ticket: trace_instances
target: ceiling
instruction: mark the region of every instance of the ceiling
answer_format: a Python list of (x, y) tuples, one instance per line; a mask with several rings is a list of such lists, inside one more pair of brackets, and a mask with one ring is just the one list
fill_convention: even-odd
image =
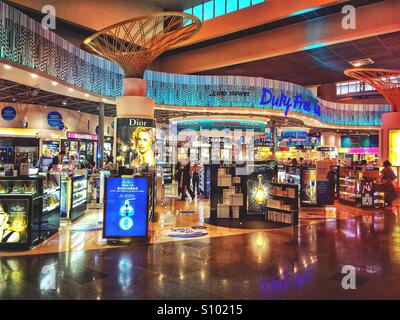
[[(62, 108), (89, 113), (97, 115), (99, 114), (98, 108), (100, 104), (97, 102), (74, 98), (58, 94), (19, 84), (8, 80), (0, 79), (0, 102), (11, 103), (20, 103)], [(116, 112), (116, 108), (115, 105), (107, 104), (105, 106), (105, 116), (115, 116)], [(65, 106), (62, 102), (66, 102)]]
[(383, 1), (385, 0), (350, 0), (334, 5), (328, 6), (305, 12), (304, 13), (291, 16), (251, 28), (232, 33), (227, 35), (186, 46), (170, 50), (161, 55), (161, 57), (165, 57), (205, 47), (216, 44), (241, 38), (242, 37), (253, 35), (261, 32), (270, 31), (279, 28), (285, 27), (290, 25), (325, 16), (341, 12), (344, 5), (351, 5), (355, 7), (359, 7), (370, 4)]
[(206, 2), (210, 0), (149, 0), (149, 1), (162, 8), (165, 10), (176, 10), (181, 11), (188, 8), (198, 5), (198, 4)]
[(206, 71), (198, 74), (217, 75), (236, 75), (261, 77), (295, 83), (305, 86), (343, 81), (350, 79), (342, 73), (344, 70), (352, 67), (348, 61), (364, 58), (370, 58), (376, 62), (368, 67), (379, 68), (400, 69), (400, 32), (386, 34), (324, 47), (293, 53), (276, 57)]

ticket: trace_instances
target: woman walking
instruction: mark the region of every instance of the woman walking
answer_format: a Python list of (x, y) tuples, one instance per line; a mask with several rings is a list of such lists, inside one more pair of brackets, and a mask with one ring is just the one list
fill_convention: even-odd
[(384, 194), (386, 205), (389, 208), (393, 207), (392, 206), (392, 202), (395, 196), (395, 189), (393, 183), (397, 178), (392, 168), (391, 167), (391, 163), (387, 160), (383, 162), (384, 168), (381, 172), (380, 179), (384, 187)]

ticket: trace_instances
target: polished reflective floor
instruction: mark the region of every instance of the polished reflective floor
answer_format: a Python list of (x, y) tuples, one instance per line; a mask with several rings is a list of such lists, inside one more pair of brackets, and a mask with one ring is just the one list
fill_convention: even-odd
[[(0, 299), (321, 299), (400, 299), (400, 208), (398, 204), (391, 210), (362, 210), (337, 204), (336, 218), (323, 219), (323, 212), (316, 210), (303, 211), (300, 226), (274, 230), (244, 230), (207, 226), (208, 236), (192, 239), (178, 239), (168, 237), (166, 231), (175, 226), (199, 225), (208, 214), (208, 200), (184, 201), (170, 199), (157, 208), (156, 222), (152, 225), (151, 244), (110, 247), (101, 238), (101, 231), (82, 231), (74, 225), (66, 227), (58, 234), (45, 243), (27, 253), (2, 253), (0, 260)], [(343, 290), (341, 283), (344, 276), (341, 272), (344, 265), (354, 266), (356, 271), (356, 290)], [(93, 209), (78, 223), (95, 222), (101, 218), (100, 210)]]

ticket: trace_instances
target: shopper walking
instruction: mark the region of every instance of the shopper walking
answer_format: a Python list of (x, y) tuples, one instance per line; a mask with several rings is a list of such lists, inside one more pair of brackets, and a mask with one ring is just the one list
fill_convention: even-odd
[(181, 196), (182, 190), (181, 185), (182, 187), (182, 165), (180, 161), (178, 161), (175, 168), (175, 181), (177, 181), (178, 185), (178, 196)]
[(190, 195), (193, 200), (195, 197), (195, 195), (192, 190), (190, 186), (191, 180), (191, 176), (190, 172), (191, 166), (189, 161), (184, 167), (182, 173), (182, 195), (181, 199), (184, 200), (186, 200), (186, 190)]
[(329, 185), (329, 193), (328, 197), (327, 202), (326, 204), (333, 205), (334, 203), (335, 194), (336, 176), (336, 171), (333, 165), (332, 167), (331, 165), (330, 169), (327, 174), (327, 177)]
[(195, 195), (200, 195), (199, 183), (200, 181), (200, 172), (201, 168), (199, 164), (196, 162), (192, 167), (192, 179), (193, 191)]
[(391, 163), (387, 160), (383, 162), (384, 168), (381, 172), (380, 179), (384, 187), (384, 194), (386, 205), (389, 208), (393, 207), (392, 206), (392, 202), (395, 196), (395, 189), (393, 183), (397, 178), (392, 168), (391, 167)]

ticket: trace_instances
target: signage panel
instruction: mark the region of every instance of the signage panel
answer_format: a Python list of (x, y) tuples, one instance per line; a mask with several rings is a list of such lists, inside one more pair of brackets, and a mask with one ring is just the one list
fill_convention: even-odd
[(58, 128), (62, 122), (62, 116), (59, 112), (55, 111), (51, 111), (53, 112), (49, 112), (47, 117), (48, 123), (51, 127), (53, 127)]
[(12, 121), (16, 116), (16, 109), (14, 107), (10, 106), (6, 106), (2, 109), (1, 114), (2, 118), (7, 121)]
[(104, 238), (147, 238), (148, 232), (148, 212), (149, 186), (147, 177), (105, 177), (105, 184), (104, 220), (103, 233)]

